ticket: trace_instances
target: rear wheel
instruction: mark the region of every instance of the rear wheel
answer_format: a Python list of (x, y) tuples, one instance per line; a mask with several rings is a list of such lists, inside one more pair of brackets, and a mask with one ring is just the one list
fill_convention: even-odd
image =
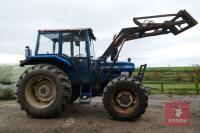
[(74, 95), (73, 97), (73, 94), (70, 100), (69, 104), (73, 104), (79, 97), (80, 96)]
[(69, 104), (73, 104), (79, 97), (80, 93), (79, 95), (80, 91), (80, 86), (72, 86), (72, 94), (71, 98), (69, 102)]
[(27, 85), (25, 89), (25, 97), (30, 105), (31, 105), (37, 108), (44, 108), (49, 106), (55, 100), (56, 96), (56, 86), (55, 84), (49, 77), (45, 76), (36, 76), (29, 81), (28, 81)]
[(66, 74), (55, 66), (51, 65), (37, 65), (29, 68), (21, 75), (19, 80), (17, 84), (18, 89), (17, 91), (18, 101), (20, 104), (22, 109), (25, 110), (28, 115), (33, 117), (42, 118), (53, 117), (61, 113), (64, 108), (64, 106), (68, 105), (69, 102), (72, 94), (70, 81), (69, 80)]
[(117, 120), (123, 120), (130, 121), (140, 117), (145, 111), (148, 105), (148, 99), (147, 95), (143, 89), (142, 88), (141, 84), (137, 81), (134, 80), (130, 77), (119, 77), (109, 82), (104, 91), (103, 103), (105, 108), (112, 117)]

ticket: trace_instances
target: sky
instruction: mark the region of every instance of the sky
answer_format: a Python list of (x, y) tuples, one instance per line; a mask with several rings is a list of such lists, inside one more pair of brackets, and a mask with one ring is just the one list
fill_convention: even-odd
[[(34, 51), (38, 29), (44, 29), (77, 28), (89, 27), (92, 28), (97, 39), (94, 43), (95, 47), (95, 53), (96, 57), (100, 56), (110, 44), (114, 35), (120, 31), (123, 28), (136, 26), (131, 19), (134, 17), (162, 14), (175, 13), (182, 9), (186, 9), (198, 22), (200, 19), (200, 8), (199, 10), (200, 0), (150, 0), (152, 1), (144, 0), (135, 1), (133, 0), (55, 0), (12, 0), (12, 2), (7, 0), (0, 0), (0, 64), (11, 63), (18, 63), (20, 59), (24, 59), (24, 52), (25, 46), (29, 45)], [(176, 36), (171, 34), (160, 36), (141, 39), (136, 40), (125, 43), (120, 56), (119, 60), (126, 61), (128, 57), (132, 58), (132, 61), (138, 66), (145, 63), (149, 66), (188, 66), (194, 64), (200, 64), (200, 24)]]

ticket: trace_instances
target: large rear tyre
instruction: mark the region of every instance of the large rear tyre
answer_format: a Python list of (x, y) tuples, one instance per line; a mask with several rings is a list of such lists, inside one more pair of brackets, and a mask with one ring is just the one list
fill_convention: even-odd
[(130, 77), (119, 77), (109, 82), (104, 90), (103, 97), (103, 102), (104, 106), (107, 111), (114, 119), (119, 120), (126, 121), (130, 121), (135, 120), (135, 119), (140, 117), (145, 111), (148, 105), (148, 98), (145, 90), (143, 90), (142, 86), (139, 82), (135, 80)]
[(55, 66), (51, 65), (43, 64), (45, 65), (39, 65), (33, 66), (29, 68), (21, 75), (19, 80), (17, 84), (18, 89), (17, 90), (17, 95), (18, 101), (21, 106), (22, 109), (26, 111), (27, 115), (32, 117), (39, 118), (45, 118), (54, 117), (58, 115), (64, 110), (64, 106), (68, 105), (72, 94), (71, 85), (71, 84), (66, 74), (61, 70)]
[(73, 104), (79, 97), (80, 96), (74, 95), (73, 97), (73, 94), (70, 100), (69, 104)]

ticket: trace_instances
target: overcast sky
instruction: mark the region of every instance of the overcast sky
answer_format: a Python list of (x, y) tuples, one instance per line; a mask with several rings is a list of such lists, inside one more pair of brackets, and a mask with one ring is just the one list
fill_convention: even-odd
[[(131, 0), (56, 0), (14, 0), (10, 1), (6, 0), (0, 0), (0, 63), (18, 63), (19, 59), (24, 59), (24, 48), (27, 44), (34, 50), (36, 40), (37, 30), (40, 29), (71, 28), (91, 27), (98, 40), (94, 42), (96, 51), (96, 56), (100, 56), (109, 45), (111, 42), (114, 34), (118, 33), (122, 28), (135, 26), (132, 20), (133, 17), (141, 16), (154, 15), (166, 13), (176, 13), (182, 9), (186, 9), (198, 22), (200, 19), (200, 0), (137, 0), (139, 1)], [(187, 66), (193, 64), (200, 64), (200, 24), (177, 36), (167, 35), (142, 39), (131, 41), (125, 44), (120, 55), (120, 60), (127, 60), (128, 57), (131, 57), (133, 62), (137, 65), (146, 63), (150, 66)]]

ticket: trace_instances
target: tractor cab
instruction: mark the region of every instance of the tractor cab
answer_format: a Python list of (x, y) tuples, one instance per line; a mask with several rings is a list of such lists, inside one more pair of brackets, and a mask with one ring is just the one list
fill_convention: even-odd
[[(95, 38), (92, 32), (92, 29), (86, 28), (84, 29), (71, 29), (51, 30), (39, 30), (38, 33), (37, 41), (35, 51), (35, 55), (57, 55), (69, 58), (69, 57), (73, 58), (74, 57), (87, 57), (89, 53), (89, 50), (87, 53), (87, 43), (90, 48), (90, 42), (93, 40), (95, 40)], [(28, 53), (26, 55), (30, 56), (32, 54)]]
[(50, 63), (55, 64), (67, 73), (68, 73), (71, 82), (75, 85), (86, 84), (90, 84), (91, 82), (91, 67), (91, 61), (94, 57), (94, 54), (93, 49), (91, 45), (93, 44), (92, 41), (96, 39), (94, 35), (93, 34), (92, 29), (88, 28), (84, 28), (80, 29), (73, 29), (51, 30), (38, 30), (37, 43), (36, 41), (35, 55), (32, 55), (31, 49), (27, 46), (25, 51), (26, 59), (22, 61), (21, 62), (21, 66), (25, 65), (26, 64), (30, 64), (45, 63), (43, 64)]

